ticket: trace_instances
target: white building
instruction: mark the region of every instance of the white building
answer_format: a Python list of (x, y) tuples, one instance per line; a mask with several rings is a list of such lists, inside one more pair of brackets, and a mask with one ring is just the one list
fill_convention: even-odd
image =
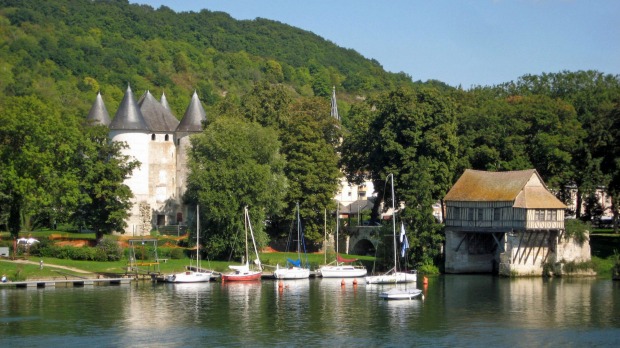
[(186, 189), (188, 147), (190, 146), (189, 136), (201, 132), (207, 115), (195, 91), (180, 123), (170, 110), (164, 94), (159, 102), (148, 91), (137, 102), (129, 86), (112, 122), (99, 93), (87, 119), (94, 124), (102, 124), (110, 127), (109, 138), (113, 141), (124, 141), (128, 146), (123, 152), (142, 163), (125, 182), (133, 192), (133, 206), (127, 221), (126, 233), (134, 235), (148, 235), (153, 228), (159, 226), (184, 224), (187, 214), (187, 209), (182, 203), (182, 196)]

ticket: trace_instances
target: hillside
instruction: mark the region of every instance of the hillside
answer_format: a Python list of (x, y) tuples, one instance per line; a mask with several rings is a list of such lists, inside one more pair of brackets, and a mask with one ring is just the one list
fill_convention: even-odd
[(165, 6), (154, 10), (151, 6), (131, 4), (125, 0), (53, 0), (47, 1), (25, 0), (0, 0), (0, 89), (3, 96), (38, 95), (41, 99), (59, 103), (71, 113), (86, 114), (98, 90), (102, 92), (110, 109), (114, 111), (128, 82), (135, 91), (150, 90), (155, 94), (165, 92), (175, 113), (181, 115), (193, 90), (197, 90), (205, 104), (213, 105), (226, 94), (240, 95), (248, 91), (255, 81), (262, 80), (290, 85), (301, 96), (328, 96), (335, 85), (344, 101), (350, 95), (367, 93), (403, 84), (412, 84), (411, 78), (403, 73), (397, 74), (386, 72), (377, 61), (367, 59), (351, 49), (344, 49), (312, 33), (274, 21), (263, 19), (237, 21), (225, 13), (207, 11), (177, 13)]

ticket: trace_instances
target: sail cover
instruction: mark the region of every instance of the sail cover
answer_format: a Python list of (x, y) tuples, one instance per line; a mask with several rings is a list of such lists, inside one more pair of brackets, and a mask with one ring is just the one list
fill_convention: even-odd
[(301, 265), (301, 260), (299, 259), (293, 260), (289, 258), (287, 258), (287, 261), (291, 264), (296, 267), (300, 267)]
[(338, 253), (337, 256), (337, 261), (340, 262), (349, 263), (357, 261), (359, 259), (348, 259), (342, 258)]

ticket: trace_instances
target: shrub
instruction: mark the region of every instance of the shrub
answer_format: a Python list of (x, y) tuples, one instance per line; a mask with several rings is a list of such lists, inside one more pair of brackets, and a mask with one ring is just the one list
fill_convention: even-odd
[(114, 239), (104, 237), (101, 239), (96, 247), (96, 253), (95, 253), (97, 261), (119, 261), (123, 253), (122, 249)]
[(565, 219), (566, 238), (571, 237), (581, 245), (588, 239), (589, 231), (591, 228), (590, 224), (577, 219)]

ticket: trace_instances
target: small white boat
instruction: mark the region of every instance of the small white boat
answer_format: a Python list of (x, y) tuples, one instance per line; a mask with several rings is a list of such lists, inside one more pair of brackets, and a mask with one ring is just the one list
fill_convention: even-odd
[(166, 276), (165, 278), (166, 282), (175, 283), (188, 283), (209, 282), (212, 275), (212, 271), (204, 271), (200, 269), (200, 250), (199, 227), (199, 208), (197, 205), (196, 212), (196, 219), (197, 225), (196, 236), (197, 240), (196, 251), (196, 265), (195, 270), (190, 266), (186, 267), (186, 271), (172, 274)]
[(392, 288), (392, 289), (379, 293), (379, 297), (388, 300), (410, 300), (419, 297), (424, 298), (423, 293), (422, 295), (422, 290), (414, 288), (406, 289)]
[(366, 283), (369, 284), (389, 284), (408, 283), (412, 283), (417, 281), (417, 274), (413, 273), (397, 272), (391, 272), (385, 274), (365, 277)]
[(336, 226), (336, 233), (335, 237), (336, 241), (336, 260), (329, 264), (321, 266), (317, 271), (318, 275), (324, 278), (341, 278), (364, 277), (367, 273), (367, 269), (362, 265), (353, 265), (352, 263), (357, 261), (357, 259), (346, 259), (341, 257), (338, 253), (339, 221), (339, 211), (337, 209), (336, 214), (337, 221)]
[[(302, 244), (304, 249), (304, 255), (306, 254), (304, 238), (303, 231), (301, 225), (301, 221), (299, 209), (299, 204), (297, 204), (297, 251), (298, 257), (296, 260), (288, 259), (287, 260), (288, 267), (280, 268), (278, 264), (275, 272), (274, 270), (274, 278), (279, 279), (302, 279), (309, 278), (310, 274), (310, 270), (308, 266), (307, 257), (306, 258), (306, 267), (302, 267), (301, 250)], [(291, 236), (292, 239), (292, 233)]]
[[(388, 178), (391, 178), (392, 186), (392, 208), (393, 216), (392, 214), (393, 236), (393, 250), (394, 266), (391, 270), (384, 274), (365, 277), (366, 283), (369, 284), (387, 284), (408, 283), (417, 282), (417, 275), (414, 270), (414, 273), (400, 272), (398, 270), (398, 262), (396, 228), (396, 217), (394, 187), (394, 179), (393, 174), (389, 174)], [(404, 224), (401, 222), (401, 232), (400, 236), (401, 248), (401, 257), (405, 258), (406, 251), (409, 247)]]

